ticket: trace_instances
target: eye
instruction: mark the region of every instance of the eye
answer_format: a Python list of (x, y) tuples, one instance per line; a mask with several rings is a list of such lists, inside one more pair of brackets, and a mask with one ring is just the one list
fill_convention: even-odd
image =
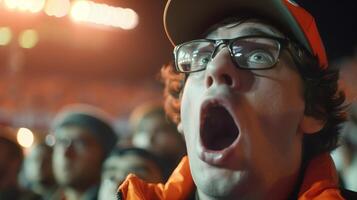
[(274, 58), (268, 51), (262, 50), (256, 50), (252, 52), (251, 52), (247, 55), (247, 59), (246, 61), (249, 67), (252, 68), (270, 67), (270, 66), (274, 65)]
[(195, 52), (197, 53), (193, 54), (192, 61), (192, 65), (197, 67), (198, 68), (205, 68), (211, 59), (211, 52)]

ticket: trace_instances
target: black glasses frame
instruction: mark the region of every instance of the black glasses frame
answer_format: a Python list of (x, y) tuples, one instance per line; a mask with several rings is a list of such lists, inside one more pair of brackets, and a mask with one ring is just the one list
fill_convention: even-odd
[(190, 71), (182, 71), (178, 66), (178, 58), (177, 54), (182, 47), (188, 44), (190, 44), (194, 42), (209, 42), (213, 44), (214, 48), (213, 52), (212, 53), (211, 58), (212, 60), (217, 51), (218, 47), (219, 47), (224, 44), (226, 47), (227, 45), (230, 55), (231, 59), (235, 66), (240, 69), (247, 70), (267, 70), (272, 68), (276, 66), (276, 65), (279, 61), (279, 59), (271, 66), (266, 68), (259, 68), (253, 69), (249, 68), (241, 67), (234, 58), (233, 52), (232, 47), (233, 49), (233, 43), (238, 40), (244, 39), (255, 38), (263, 38), (270, 39), (274, 40), (278, 42), (280, 46), (279, 47), (278, 58), (279, 58), (283, 48), (284, 49), (292, 42), (288, 39), (279, 37), (263, 35), (251, 35), (247, 36), (243, 36), (230, 39), (221, 39), (217, 40), (209, 39), (199, 39), (186, 42), (176, 46), (173, 51), (174, 57), (175, 68), (177, 72), (184, 73), (191, 73), (205, 70), (207, 68), (205, 67), (201, 69)]

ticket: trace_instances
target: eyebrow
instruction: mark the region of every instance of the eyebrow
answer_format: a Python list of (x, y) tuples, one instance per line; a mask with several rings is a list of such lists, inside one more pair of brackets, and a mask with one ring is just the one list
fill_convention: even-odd
[(242, 36), (250, 35), (254, 35), (271, 36), (279, 36), (281, 35), (275, 32), (277, 31), (274, 31), (267, 27), (268, 28), (261, 29), (263, 28), (250, 27), (245, 29), (241, 30)]

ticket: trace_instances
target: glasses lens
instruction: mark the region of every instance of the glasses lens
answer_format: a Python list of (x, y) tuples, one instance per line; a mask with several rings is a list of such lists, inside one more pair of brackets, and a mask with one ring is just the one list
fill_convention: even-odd
[(176, 64), (179, 71), (184, 72), (192, 72), (199, 71), (205, 69), (208, 63), (211, 59), (211, 56), (214, 50), (214, 46), (211, 42), (207, 41), (191, 41), (193, 42), (186, 43), (179, 46), (178, 47), (176, 51)]
[(266, 38), (256, 38), (251, 38), (239, 39), (231, 43), (231, 48), (234, 59), (240, 68), (253, 69), (264, 69), (272, 67), (276, 64), (279, 56), (280, 47), (280, 43), (274, 39)]

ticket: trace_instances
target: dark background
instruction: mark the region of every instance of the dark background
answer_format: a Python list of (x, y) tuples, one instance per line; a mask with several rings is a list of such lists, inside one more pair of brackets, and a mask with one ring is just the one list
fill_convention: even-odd
[(357, 1), (353, 0), (299, 0), (295, 2), (297, 2), (302, 6), (308, 10), (314, 16), (319, 28), (321, 36), (324, 42), (328, 57), (332, 61), (347, 56), (351, 56), (355, 53), (357, 45)]

